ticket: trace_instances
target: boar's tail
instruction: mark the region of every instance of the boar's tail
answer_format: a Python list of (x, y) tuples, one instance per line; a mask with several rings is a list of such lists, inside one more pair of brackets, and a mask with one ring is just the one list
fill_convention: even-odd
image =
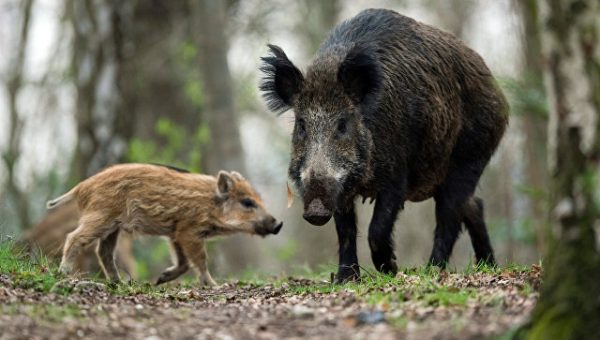
[(75, 196), (75, 191), (77, 187), (76, 185), (76, 187), (72, 189), (68, 192), (59, 197), (56, 198), (47, 202), (46, 205), (47, 209), (52, 209), (69, 202), (72, 201)]

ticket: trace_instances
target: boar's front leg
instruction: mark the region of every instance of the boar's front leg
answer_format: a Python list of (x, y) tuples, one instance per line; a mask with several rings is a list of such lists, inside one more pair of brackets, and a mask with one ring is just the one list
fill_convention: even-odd
[(339, 263), (338, 272), (335, 279), (336, 283), (341, 283), (356, 280), (360, 277), (360, 271), (358, 263), (356, 243), (357, 232), (356, 217), (353, 204), (350, 204), (346, 211), (335, 211), (334, 216), (339, 244)]
[(397, 271), (396, 258), (394, 253), (393, 232), (394, 223), (400, 210), (403, 206), (404, 198), (402, 194), (403, 190), (398, 191), (389, 190), (380, 192), (377, 196), (372, 219), (369, 227), (368, 236), (369, 245), (371, 250), (372, 260), (376, 269), (383, 273), (395, 274)]

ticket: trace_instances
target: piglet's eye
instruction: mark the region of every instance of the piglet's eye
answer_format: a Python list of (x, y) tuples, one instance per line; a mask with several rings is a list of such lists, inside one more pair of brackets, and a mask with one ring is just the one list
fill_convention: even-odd
[(254, 208), (256, 207), (256, 203), (251, 199), (247, 198), (245, 198), (240, 201), (240, 203), (246, 208)]

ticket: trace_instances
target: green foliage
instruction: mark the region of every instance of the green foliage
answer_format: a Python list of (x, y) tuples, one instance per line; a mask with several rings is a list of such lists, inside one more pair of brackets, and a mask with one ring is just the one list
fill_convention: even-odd
[(155, 127), (155, 133), (165, 141), (160, 144), (151, 140), (144, 140), (137, 138), (133, 138), (130, 143), (127, 157), (130, 162), (151, 163), (167, 164), (186, 168), (195, 172), (200, 172), (201, 149), (204, 144), (209, 140), (210, 136), (209, 131), (206, 125), (200, 125), (193, 134), (189, 133), (187, 128), (178, 125), (167, 118), (162, 117), (158, 120)]
[[(168, 244), (165, 239), (156, 237), (145, 237), (142, 239), (136, 240), (134, 244), (134, 255), (136, 262), (139, 280), (145, 281), (152, 279), (151, 275), (154, 273), (160, 272), (170, 265), (170, 253)], [(153, 251), (148, 251), (150, 249)]]
[(537, 188), (529, 186), (525, 184), (519, 184), (515, 186), (515, 188), (518, 192), (526, 195), (532, 199), (532, 200), (536, 200), (543, 201), (544, 203), (548, 202), (549, 196), (548, 198), (548, 193), (546, 188)]
[(490, 236), (497, 241), (506, 242), (511, 239), (516, 242), (525, 245), (535, 244), (537, 235), (536, 234), (536, 226), (533, 219), (529, 218), (523, 218), (511, 221), (507, 219), (497, 219), (489, 221), (490, 229)]
[(197, 45), (193, 42), (187, 41), (181, 43), (174, 56), (179, 68), (182, 72), (184, 92), (187, 97), (195, 108), (201, 109), (204, 102), (203, 89), (203, 85), (199, 76), (200, 72), (197, 64), (198, 50)]
[(276, 252), (276, 258), (281, 262), (286, 262), (293, 258), (296, 254), (298, 249), (298, 245), (296, 240), (294, 239), (289, 239), (284, 246), (277, 249)]
[(528, 115), (545, 120), (548, 119), (549, 109), (545, 94), (539, 80), (531, 75), (525, 75), (522, 79), (506, 78), (499, 79), (499, 83), (500, 85), (508, 96), (512, 113), (518, 115)]

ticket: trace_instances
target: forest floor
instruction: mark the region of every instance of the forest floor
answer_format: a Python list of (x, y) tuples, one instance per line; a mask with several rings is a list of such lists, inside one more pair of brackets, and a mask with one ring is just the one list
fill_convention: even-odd
[(198, 288), (188, 284), (172, 284), (156, 287), (149, 284), (133, 282), (114, 284), (98, 280), (68, 279), (58, 274), (55, 268), (42, 261), (36, 262), (7, 247), (0, 248), (0, 339), (26, 338), (32, 339), (94, 338), (163, 339), (305, 338), (444, 339), (490, 338), (507, 336), (526, 321), (537, 299), (541, 276), (540, 267), (470, 268), (460, 272), (449, 272), (428, 268), (406, 268), (393, 277), (364, 272), (361, 282), (342, 285), (332, 285), (324, 275), (311, 278), (278, 277), (262, 280), (228, 282), (212, 288)]

